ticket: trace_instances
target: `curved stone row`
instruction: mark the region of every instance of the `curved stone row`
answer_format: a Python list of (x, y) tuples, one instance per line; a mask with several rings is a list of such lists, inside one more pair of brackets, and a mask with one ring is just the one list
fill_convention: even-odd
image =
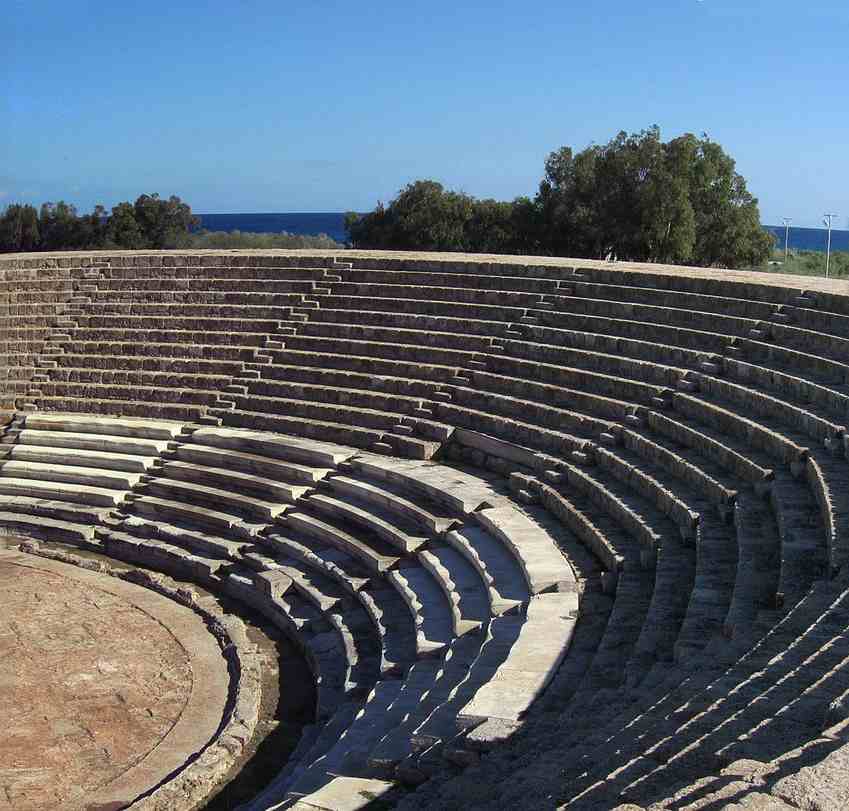
[[(393, 777), (414, 783), (445, 768), (445, 756), (465, 765), (524, 720), (535, 723), (508, 651), (526, 650), (529, 662), (542, 653), (520, 631), (583, 594), (571, 649), (546, 697), (569, 732), (557, 746), (577, 779), (583, 763), (569, 748), (588, 734), (629, 735), (628, 712), (692, 688), (692, 672), (727, 664), (733, 681), (739, 656), (755, 645), (769, 645), (825, 581), (841, 576), (849, 549), (846, 444), (849, 299), (834, 292), (755, 282), (755, 276), (548, 265), (349, 254), (339, 255), (112, 255), (9, 260), (3, 270), (6, 375), (3, 401), (22, 412), (88, 412), (186, 424), (160, 449), (133, 447), (122, 468), (71, 479), (52, 469), (40, 437), (15, 423), (7, 435), (16, 437), (0, 476), (5, 521), (25, 525), (25, 514), (77, 527), (73, 538), (105, 543), (125, 555), (149, 555), (266, 607), (302, 642), (316, 668), (320, 718), (328, 721), (271, 791), (332, 798), (348, 790), (331, 780)], [(307, 463), (314, 478), (298, 477), (292, 457), (275, 457), (270, 433), (344, 445), (347, 451)], [(427, 483), (432, 458), (476, 473), (463, 484)], [(568, 578), (545, 571), (543, 546), (569, 556)], [(65, 465), (92, 468), (90, 438), (85, 446), (65, 445)], [(434, 682), (432, 707), (409, 687)], [(27, 285), (36, 276), (46, 292), (31, 305)], [(608, 784), (599, 772), (592, 802), (600, 802)], [(704, 775), (716, 774), (718, 761), (707, 760)]]
[(485, 480), (430, 462), (397, 463), (391, 459), (317, 441), (236, 429), (210, 428), (160, 421), (35, 412), (18, 415), (5, 430), (0, 468), (0, 502), (3, 524), (25, 534), (72, 544), (224, 592), (259, 610), (301, 645), (317, 681), (316, 736), (297, 763), (262, 793), (253, 807), (269, 807), (289, 795), (306, 796), (322, 789), (338, 774), (368, 780), (380, 792), (399, 774), (417, 774), (423, 739), (430, 758), (449, 746), (455, 758), (464, 748), (461, 733), (491, 719), (518, 723), (556, 670), (569, 645), (579, 606), (575, 574), (548, 533)]

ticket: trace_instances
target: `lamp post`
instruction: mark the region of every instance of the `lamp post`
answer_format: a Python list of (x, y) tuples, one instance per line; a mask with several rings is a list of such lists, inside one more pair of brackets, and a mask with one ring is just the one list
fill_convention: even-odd
[(825, 275), (827, 279), (829, 276), (830, 251), (831, 243), (831, 237), (832, 221), (838, 216), (832, 213), (830, 214), (825, 214), (824, 217), (823, 222), (826, 226), (828, 230), (827, 243), (826, 266)]
[(785, 227), (785, 241), (784, 262), (786, 266), (788, 259), (789, 233), (789, 227), (791, 222), (791, 218), (784, 217), (782, 220)]

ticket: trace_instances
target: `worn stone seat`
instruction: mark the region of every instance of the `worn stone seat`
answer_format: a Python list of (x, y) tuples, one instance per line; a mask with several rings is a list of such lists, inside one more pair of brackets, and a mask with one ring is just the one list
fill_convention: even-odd
[(216, 393), (225, 389), (233, 378), (229, 375), (171, 371), (134, 371), (121, 368), (120, 362), (116, 367), (71, 367), (63, 363), (57, 368), (50, 371), (50, 381), (39, 381), (39, 387), (46, 391), (51, 391), (54, 384), (57, 394), (65, 389), (60, 385), (64, 383), (66, 388), (72, 384), (89, 384), (120, 387), (135, 386), (142, 390), (151, 389), (183, 389), (189, 391), (210, 391)]
[(201, 428), (192, 433), (191, 442), (205, 447), (242, 452), (319, 469), (331, 469), (355, 455), (356, 451), (352, 448), (331, 443), (291, 436), (282, 437), (269, 432), (258, 432), (217, 428)]
[(459, 349), (448, 347), (422, 345), (413, 343), (405, 344), (398, 342), (374, 341), (361, 338), (351, 338), (316, 336), (297, 334), (286, 338), (286, 348), (298, 350), (380, 357), (391, 359), (407, 359), (420, 363), (455, 366), (464, 366), (467, 361), (474, 359), (476, 352), (472, 349)]
[[(849, 304), (814, 279), (800, 289), (789, 276), (763, 284), (743, 275), (602, 265), (575, 268), (557, 260), (419, 258), (353, 253), (337, 256), (172, 253), (18, 258), (0, 262), (0, 356), (6, 366), (0, 401), (24, 413), (0, 428), (0, 523), (8, 531), (87, 548), (217, 590), (259, 611), (298, 643), (316, 681), (316, 726), (254, 807), (342, 808), (344, 787), (385, 792), (389, 780), (418, 784), (435, 773), (441, 778), (402, 802), (443, 807), (443, 791), (467, 778), (444, 767), (477, 763), (476, 748), (495, 748), (472, 796), (519, 804), (556, 797), (579, 807), (630, 801), (646, 807), (694, 775), (715, 774), (732, 756), (781, 758), (822, 731), (804, 714), (841, 698), (842, 670), (820, 681), (839, 643), (818, 647), (805, 631), (827, 614), (837, 624), (838, 582), (849, 552), (849, 504), (845, 433), (849, 374)], [(528, 778), (506, 787), (514, 765), (495, 743), (522, 728), (514, 743)], [(757, 667), (775, 677), (756, 693)], [(790, 673), (803, 674), (800, 692), (792, 696)], [(530, 755), (538, 741), (552, 756)]]
[(124, 315), (134, 318), (139, 317), (145, 318), (166, 317), (178, 319), (210, 318), (256, 320), (286, 320), (291, 314), (293, 306), (303, 303), (296, 298), (287, 301), (268, 305), (257, 304), (211, 303), (205, 300), (191, 303), (182, 301), (157, 303), (153, 302), (140, 303), (136, 300), (92, 302), (86, 306), (86, 316), (75, 315), (83, 319), (89, 317), (95, 318)]
[[(84, 377), (95, 377), (94, 381), (84, 380), (74, 381), (51, 380), (38, 383), (38, 389), (42, 397), (56, 400), (77, 398), (92, 400), (150, 401), (167, 405), (175, 404), (214, 405), (219, 401), (219, 392), (213, 389), (178, 388), (170, 390), (156, 384), (156, 378), (145, 381), (150, 385), (139, 385), (130, 379), (130, 373), (114, 372), (86, 372)], [(109, 378), (116, 378), (123, 382), (112, 382)]]
[(806, 347), (792, 348), (761, 340), (754, 340), (750, 338), (736, 338), (729, 355), (735, 359), (747, 360), (770, 369), (792, 373), (810, 381), (842, 385), (849, 377), (849, 367), (846, 363), (811, 352)]
[[(22, 512), (0, 509), (0, 523), (7, 532), (19, 532), (26, 536), (72, 544), (76, 546), (87, 546), (94, 538), (95, 526), (84, 520), (79, 522), (62, 520), (42, 514), (36, 515)], [(5, 507), (4, 503), (0, 500), (0, 508)]]
[[(137, 487), (135, 491), (160, 498), (213, 507), (219, 512), (231, 512), (249, 519), (255, 523), (264, 522), (270, 523), (287, 509), (287, 504), (281, 499), (270, 501), (243, 493), (236, 489), (238, 480), (234, 476), (232, 482), (216, 482), (225, 485), (226, 489), (198, 483), (207, 480), (204, 476), (205, 468), (186, 465), (179, 463), (166, 463), (163, 467), (161, 475)], [(291, 503), (291, 496), (287, 492), (287, 502)]]
[(392, 298), (385, 296), (375, 297), (352, 291), (338, 292), (334, 285), (330, 294), (322, 297), (322, 307), (340, 310), (359, 310), (388, 312), (421, 315), (445, 316), (463, 319), (494, 321), (505, 321), (509, 323), (519, 323), (526, 315), (528, 311), (526, 307), (505, 302), (485, 303), (464, 301), (459, 299), (433, 300), (420, 298)]
[(97, 488), (110, 488), (120, 490), (129, 490), (140, 482), (142, 474), (100, 467), (86, 467), (64, 462), (37, 462), (15, 459), (0, 460), (0, 477), (9, 477), (21, 479), (30, 479), (47, 482), (79, 484)]
[[(165, 374), (173, 376), (188, 375), (229, 379), (222, 385), (227, 385), (231, 377), (243, 375), (245, 362), (253, 362), (253, 355), (249, 353), (243, 356), (242, 360), (235, 356), (232, 360), (216, 357), (217, 351), (210, 352), (211, 357), (205, 357), (190, 353), (185, 355), (176, 354), (172, 356), (167, 353), (173, 349), (172, 345), (165, 345), (158, 347), (146, 347), (147, 353), (115, 355), (106, 354), (67, 352), (54, 356), (56, 366), (51, 374), (54, 378), (63, 369), (74, 370), (113, 369), (128, 373)], [(158, 349), (165, 349), (165, 354), (158, 354)]]
[(164, 315), (156, 316), (122, 314), (111, 315), (95, 315), (75, 316), (83, 335), (86, 330), (122, 330), (126, 332), (142, 331), (150, 333), (201, 332), (206, 334), (216, 331), (231, 335), (242, 333), (257, 333), (268, 334), (277, 332), (280, 319), (254, 319), (177, 316)]
[(771, 322), (761, 330), (767, 333), (768, 337), (781, 345), (822, 356), (829, 359), (845, 362), (849, 359), (849, 339), (843, 336), (783, 323)]
[(466, 515), (484, 506), (492, 506), (503, 501), (503, 497), (484, 480), (459, 470), (447, 470), (430, 462), (410, 460), (391, 460), (376, 454), (361, 453), (350, 459), (350, 465), (354, 470), (380, 481), (395, 485), (403, 492), (423, 495), (450, 510)]
[[(406, 455), (430, 458), (439, 446), (439, 439), (435, 433), (443, 437), (450, 432), (450, 428), (435, 421), (409, 417), (415, 426), (421, 425), (421, 437), (410, 436), (402, 430), (396, 430), (398, 425), (402, 423), (401, 415), (364, 404), (375, 399), (368, 392), (364, 392), (356, 406), (346, 404), (343, 396), (338, 394), (333, 398), (344, 402), (325, 402), (308, 399), (251, 394), (245, 395), (235, 394), (231, 396), (236, 409), (213, 409), (211, 413), (240, 425), (245, 425), (243, 414), (269, 414), (268, 426), (278, 422), (281, 432), (286, 420), (299, 420), (317, 423), (314, 435), (322, 436), (321, 425), (336, 424), (339, 438), (344, 436), (344, 426), (350, 426), (351, 434), (350, 443), (369, 448), (385, 437), (393, 446), (403, 447), (407, 451)], [(358, 432), (354, 428), (365, 429), (358, 433), (362, 438), (357, 442)], [(288, 433), (301, 433), (296, 428)]]
[(97, 506), (118, 506), (123, 499), (125, 493), (117, 489), (73, 483), (37, 480), (7, 476), (0, 476), (0, 495), (31, 497), (42, 499), (66, 501)]
[[(104, 281), (124, 282), (130, 285), (143, 284), (147, 281), (186, 280), (224, 280), (248, 278), (252, 280), (267, 279), (282, 281), (306, 281), (323, 279), (327, 273), (327, 266), (298, 267), (294, 261), (288, 266), (273, 259), (266, 259), (261, 263), (246, 264), (249, 257), (235, 257), (242, 264), (222, 265), (220, 261), (230, 258), (223, 256), (211, 257), (211, 261), (192, 262), (195, 260), (203, 260), (207, 257), (187, 257), (183, 264), (169, 265), (155, 264), (157, 260), (169, 258), (153, 255), (139, 258), (141, 263), (133, 265), (117, 265), (111, 262), (109, 267), (98, 268), (97, 279), (98, 285)], [(70, 271), (74, 279), (86, 281), (85, 270), (81, 268)]]
[(302, 324), (298, 329), (297, 338), (312, 337), (334, 339), (346, 339), (369, 342), (432, 346), (441, 349), (455, 348), (464, 351), (489, 351), (494, 343), (501, 340), (498, 336), (486, 335), (478, 335), (473, 332), (443, 332), (432, 329), (425, 330), (406, 327), (396, 327), (384, 324), (355, 324), (320, 321), (309, 321)]
[[(402, 359), (371, 357), (367, 355), (341, 354), (330, 354), (313, 350), (295, 350), (288, 347), (284, 350), (273, 350), (268, 353), (272, 359), (267, 373), (273, 380), (278, 369), (319, 368), (360, 374), (402, 378), (406, 377), (411, 363)], [(438, 382), (446, 382), (457, 376), (459, 365), (450, 365), (415, 363), (415, 379)]]
[(161, 520), (167, 523), (184, 524), (204, 528), (222, 535), (243, 538), (253, 538), (263, 527), (265, 522), (261, 520), (249, 521), (235, 514), (192, 503), (150, 495), (146, 495), (132, 502), (133, 513), (155, 520)]
[(423, 532), (410, 522), (400, 520), (387, 510), (343, 493), (329, 493), (322, 492), (309, 495), (307, 502), (319, 513), (336, 517), (344, 521), (363, 527), (405, 553), (413, 552), (427, 542), (430, 533)]
[[(246, 429), (252, 431), (285, 433), (322, 441), (332, 440), (350, 446), (362, 448), (370, 448), (383, 440), (385, 434), (381, 431), (348, 424), (296, 414), (246, 410), (241, 408), (237, 410), (228, 409), (219, 412), (220, 418), (229, 427)], [(423, 455), (427, 453), (427, 445), (421, 445)], [(285, 401), (278, 401), (280, 406), (286, 406)]]
[(332, 285), (332, 290), (335, 295), (343, 295), (347, 294), (377, 298), (397, 298), (411, 300), (422, 299), (436, 301), (443, 300), (476, 304), (494, 304), (501, 306), (532, 307), (542, 301), (546, 294), (492, 289), (488, 290), (472, 288), (441, 286), (427, 286), (423, 287), (413, 284), (390, 283), (386, 282), (377, 283), (337, 282)]
[(155, 520), (139, 515), (130, 514), (121, 521), (121, 529), (137, 536), (158, 539), (170, 544), (207, 557), (229, 560), (240, 560), (242, 553), (250, 547), (246, 539), (232, 540), (199, 528), (192, 522), (188, 522), (184, 525)]
[(710, 294), (652, 287), (570, 279), (567, 284), (573, 296), (582, 298), (633, 302), (640, 304), (659, 304), (677, 309), (719, 313), (760, 320), (768, 319), (779, 305), (769, 302), (736, 297), (729, 295)]
[(300, 597), (313, 605), (336, 631), (344, 648), (347, 670), (345, 678), (345, 691), (348, 695), (358, 693), (367, 694), (380, 674), (381, 667), (379, 641), (366, 612), (356, 600), (349, 601), (345, 592), (331, 579), (295, 558), (280, 556), (272, 558), (256, 553), (248, 553), (245, 557), (246, 563), (260, 572), (272, 572), (281, 574), (290, 580), (288, 588), (280, 586), (281, 593), (285, 594), (293, 588)]
[(160, 473), (167, 478), (221, 490), (234, 490), (267, 502), (284, 503), (293, 503), (310, 488), (306, 485), (297, 485), (275, 479), (235, 470), (177, 460), (168, 460), (162, 465)]
[(373, 578), (369, 571), (352, 556), (289, 529), (276, 528), (260, 539), (272, 555), (284, 555), (331, 579), (347, 594), (359, 601), (371, 620), (381, 645), (381, 672), (402, 672), (417, 657), (416, 627), (406, 605), (397, 591), (379, 579)]
[(140, 278), (132, 276), (129, 283), (122, 279), (98, 280), (97, 290), (92, 292), (109, 294), (112, 290), (119, 291), (131, 286), (134, 292), (153, 291), (209, 292), (216, 291), (253, 292), (284, 294), (311, 292), (315, 287), (315, 281), (307, 279), (280, 279), (277, 274), (272, 274), (270, 278), (261, 279), (253, 278), (241, 278), (234, 276), (223, 278), (200, 276), (190, 276), (159, 278), (154, 277)]
[(366, 269), (352, 268), (343, 270), (340, 275), (345, 282), (354, 282), (362, 284), (400, 284), (427, 287), (454, 287), (479, 289), (491, 289), (499, 291), (556, 292), (559, 288), (558, 281), (554, 279), (524, 276), (501, 275), (496, 273), (488, 274), (441, 273), (414, 269), (394, 270)]
[(387, 482), (368, 478), (356, 478), (346, 475), (336, 475), (326, 479), (326, 484), (332, 492), (353, 497), (361, 503), (366, 503), (388, 512), (414, 524), (424, 534), (442, 534), (460, 522), (460, 518), (434, 501), (417, 498), (413, 500), (403, 490)]
[[(194, 341), (190, 336), (185, 342), (145, 340), (141, 342), (125, 339), (122, 334), (115, 342), (109, 338), (102, 340), (82, 340), (77, 333), (74, 341), (63, 354), (67, 354), (70, 363), (74, 358), (83, 355), (87, 357), (101, 357), (108, 359), (114, 357), (128, 358), (129, 362), (156, 363), (161, 361), (165, 363), (176, 362), (193, 362), (230, 363), (239, 364), (238, 368), (243, 368), (244, 363), (256, 363), (256, 348), (262, 345), (258, 340), (252, 345), (230, 345), (214, 343), (214, 339), (207, 343), (198, 335)], [(50, 358), (58, 364), (60, 355), (54, 355)]]
[(169, 448), (172, 439), (153, 439), (71, 431), (59, 431), (24, 428), (8, 430), (3, 438), (3, 445), (9, 445), (10, 454), (14, 457), (18, 453), (25, 455), (30, 452), (61, 455), (66, 452), (72, 455), (86, 453), (88, 458), (95, 458), (101, 454), (105, 460), (111, 457), (123, 458), (128, 456), (144, 459), (156, 459)]
[(329, 518), (325, 516), (318, 517), (310, 511), (301, 509), (287, 512), (283, 526), (318, 543), (335, 548), (358, 559), (367, 570), (374, 573), (384, 573), (396, 565), (400, 559), (400, 554), (386, 543), (374, 543), (374, 539), (365, 540), (337, 525)]
[[(253, 332), (249, 329), (238, 331), (224, 331), (220, 322), (210, 321), (207, 329), (179, 329), (176, 323), (170, 329), (167, 324), (160, 327), (134, 325), (129, 327), (122, 318), (117, 317), (110, 326), (80, 326), (73, 331), (73, 335), (56, 343), (71, 351), (85, 343), (101, 344), (108, 343), (127, 343), (196, 345), (240, 347), (264, 347), (268, 333), (264, 332)], [(249, 328), (257, 328), (262, 325), (249, 321), (240, 323)]]
[(711, 331), (717, 330), (726, 335), (747, 335), (758, 323), (757, 319), (716, 312), (706, 312), (674, 306), (653, 305), (630, 302), (560, 295), (546, 297), (549, 301), (553, 302), (552, 311), (584, 314), (615, 319), (619, 318), (643, 322), (654, 323)]
[(313, 325), (325, 324), (373, 326), (467, 335), (502, 337), (516, 327), (508, 321), (477, 318), (465, 318), (417, 313), (384, 311), (380, 309), (380, 301), (375, 301), (375, 310), (347, 309), (335, 309), (324, 306), (310, 312), (308, 324)]
[[(262, 400), (300, 400), (364, 409), (372, 412), (383, 411), (392, 414), (400, 413), (418, 417), (423, 408), (422, 398), (411, 395), (388, 393), (365, 389), (348, 388), (342, 389), (329, 385), (274, 380), (249, 383), (247, 395), (242, 395), (245, 399), (236, 398), (237, 405), (243, 402), (252, 403), (254, 398)], [(422, 433), (428, 427), (436, 439), (446, 439), (450, 433), (450, 429), (438, 427), (433, 421), (422, 417), (417, 424), (422, 425)], [(388, 427), (397, 424), (397, 417), (391, 418)], [(260, 410), (249, 406), (248, 410)], [(388, 423), (375, 423), (382, 426)]]
[(0, 499), (0, 510), (6, 513), (14, 513), (28, 516), (49, 518), (78, 525), (82, 528), (93, 527), (106, 518), (111, 510), (111, 506), (98, 506), (61, 500), (52, 500), (29, 496), (3, 495)]

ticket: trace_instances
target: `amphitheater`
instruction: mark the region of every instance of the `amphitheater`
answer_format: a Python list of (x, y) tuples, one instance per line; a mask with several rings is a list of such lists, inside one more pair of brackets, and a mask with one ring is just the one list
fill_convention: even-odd
[(362, 252), (233, 252), (17, 254), (0, 259), (2, 334), (0, 461), (1, 702), (6, 730), (0, 749), (0, 808), (29, 809), (482, 809), (849, 809), (849, 286), (821, 279), (537, 258)]

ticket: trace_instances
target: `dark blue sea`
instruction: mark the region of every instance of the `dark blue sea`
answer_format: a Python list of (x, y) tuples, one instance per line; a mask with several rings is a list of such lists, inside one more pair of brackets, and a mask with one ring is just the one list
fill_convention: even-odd
[[(341, 243), (346, 242), (347, 238), (344, 226), (344, 213), (340, 212), (322, 213), (260, 213), (238, 214), (200, 214), (202, 228), (212, 231), (239, 231), (253, 233), (276, 233), (285, 232), (301, 235), (317, 235), (323, 233)], [(789, 247), (794, 250), (826, 251), (826, 230), (821, 228), (811, 228), (791, 227), (789, 233)], [(849, 230), (832, 230), (832, 251), (849, 251)], [(784, 227), (768, 225), (764, 228), (776, 234), (776, 247), (782, 250), (784, 246)]]
[[(819, 251), (825, 252), (827, 243), (827, 230), (823, 228), (790, 227), (788, 237), (789, 249), (794, 250)], [(831, 251), (849, 251), (849, 231), (832, 229), (831, 238)], [(769, 231), (773, 232), (776, 236), (776, 249), (784, 250), (785, 239), (785, 226), (763, 226)]]
[(313, 235), (324, 234), (343, 244), (348, 239), (344, 228), (344, 213), (249, 213), (247, 214), (199, 214), (201, 221), (201, 228), (212, 231), (238, 231), (252, 233), (278, 233), (285, 232), (298, 235)]

